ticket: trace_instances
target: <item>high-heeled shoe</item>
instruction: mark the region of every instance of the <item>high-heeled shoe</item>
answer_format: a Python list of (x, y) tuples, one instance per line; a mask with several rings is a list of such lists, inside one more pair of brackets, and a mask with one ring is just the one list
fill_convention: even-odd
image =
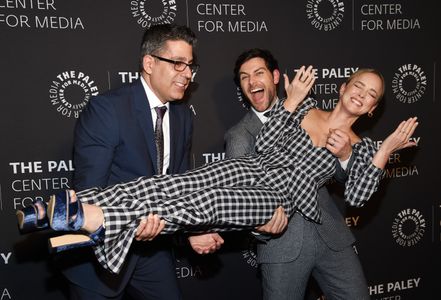
[(87, 246), (92, 246), (104, 240), (105, 229), (102, 225), (94, 233), (85, 233), (82, 229), (84, 222), (84, 213), (82, 203), (78, 200), (72, 201), (70, 191), (67, 190), (51, 196), (48, 206), (47, 211), (50, 226), (53, 230), (60, 231), (74, 231), (78, 233), (74, 234), (67, 234), (49, 239), (49, 245), (52, 252), (59, 252), (75, 248)]
[(45, 229), (49, 228), (49, 224), (46, 211), (47, 206), (45, 202), (41, 200), (36, 200), (34, 203), (20, 210), (17, 210), (16, 214), (18, 221), (18, 225), (21, 233), (27, 233), (31, 232)]
[(69, 189), (64, 191), (60, 192), (55, 195), (51, 195), (47, 208), (47, 212), (50, 226), (53, 230), (60, 231), (79, 231), (83, 225), (84, 221), (84, 215), (82, 205), (80, 201), (73, 201), (72, 202)]

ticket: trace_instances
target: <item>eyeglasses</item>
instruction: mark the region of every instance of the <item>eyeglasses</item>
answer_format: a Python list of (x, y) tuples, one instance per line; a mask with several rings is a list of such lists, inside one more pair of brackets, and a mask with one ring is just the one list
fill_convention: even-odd
[(189, 64), (182, 61), (178, 61), (165, 58), (155, 55), (151, 54), (151, 56), (156, 58), (161, 61), (167, 62), (174, 65), (174, 69), (179, 72), (180, 72), (184, 71), (187, 66), (188, 66), (192, 74), (194, 74), (198, 71), (199, 67), (199, 65), (195, 63), (193, 63)]

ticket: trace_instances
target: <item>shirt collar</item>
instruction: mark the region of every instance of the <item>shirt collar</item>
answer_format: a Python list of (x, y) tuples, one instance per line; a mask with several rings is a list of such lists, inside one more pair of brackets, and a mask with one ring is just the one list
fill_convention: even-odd
[(261, 112), (257, 111), (252, 105), (251, 107), (252, 111), (256, 114), (260, 121), (264, 124), (268, 119), (268, 117), (264, 115), (271, 110), (274, 105), (278, 100), (278, 98), (277, 97), (275, 101), (274, 101), (272, 106), (265, 111)]
[(159, 106), (166, 106), (168, 110), (169, 108), (169, 102), (168, 102), (165, 104), (163, 104), (151, 89), (142, 76), (141, 77), (140, 75), (142, 84), (146, 93), (146, 94), (149, 104), (151, 110)]

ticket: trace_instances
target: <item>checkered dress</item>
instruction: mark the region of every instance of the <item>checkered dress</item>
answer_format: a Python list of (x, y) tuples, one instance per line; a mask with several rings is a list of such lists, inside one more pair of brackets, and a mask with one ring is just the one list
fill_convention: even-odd
[[(316, 201), (318, 188), (334, 175), (336, 159), (327, 149), (314, 147), (307, 133), (300, 127), (300, 123), (306, 113), (317, 105), (313, 99), (306, 99), (293, 115), (285, 110), (281, 101), (277, 104), (257, 139), (256, 148), (257, 154), (215, 162), (193, 170), (181, 175), (162, 175), (149, 178), (143, 177), (128, 183), (120, 184), (103, 189), (96, 188), (83, 191), (77, 194), (82, 202), (98, 205), (103, 209), (106, 229), (104, 243), (95, 247), (95, 252), (100, 263), (112, 272), (118, 273), (121, 268), (130, 247), (140, 219), (151, 213), (156, 213), (166, 220), (166, 227), (160, 234), (168, 234), (179, 230), (188, 231), (220, 231), (241, 230), (265, 223), (269, 220), (277, 207), (282, 205), (288, 215), (292, 215), (296, 210), (312, 221), (320, 222), (320, 212)], [(377, 188), (383, 171), (371, 165), (372, 156), (376, 152), (371, 139), (365, 138), (353, 147), (356, 158), (346, 184), (345, 198), (351, 205), (362, 206)]]

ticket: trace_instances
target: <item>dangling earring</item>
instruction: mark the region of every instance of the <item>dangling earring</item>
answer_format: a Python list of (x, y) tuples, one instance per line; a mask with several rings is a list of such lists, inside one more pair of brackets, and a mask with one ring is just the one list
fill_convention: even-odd
[(367, 114), (369, 118), (372, 118), (373, 114), (372, 112), (368, 112), (368, 114)]

